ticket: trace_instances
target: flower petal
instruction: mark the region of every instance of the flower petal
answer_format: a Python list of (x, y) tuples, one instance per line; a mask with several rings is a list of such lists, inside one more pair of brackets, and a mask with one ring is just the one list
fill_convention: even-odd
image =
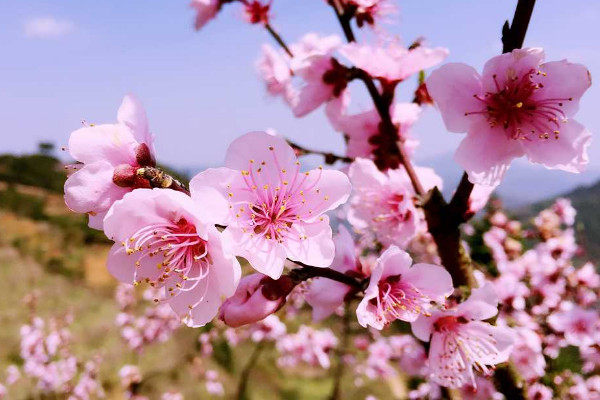
[(420, 263), (414, 265), (406, 272), (402, 276), (402, 280), (407, 282), (417, 288), (420, 292), (434, 301), (443, 303), (446, 297), (451, 295), (454, 290), (451, 276), (443, 267), (436, 265)]
[(550, 138), (546, 140), (537, 140), (537, 138), (529, 141), (523, 141), (523, 145), (526, 151), (528, 159), (532, 162), (541, 164), (550, 169), (556, 169), (563, 170), (568, 172), (577, 173), (584, 171), (589, 162), (587, 149), (591, 143), (591, 132), (578, 122), (572, 119), (562, 125), (558, 139)]
[(114, 166), (121, 164), (135, 165), (135, 148), (138, 144), (135, 140), (131, 132), (125, 126), (117, 124), (105, 124), (81, 128), (71, 133), (68, 146), (69, 152), (72, 156), (76, 160), (86, 164), (101, 161), (107, 162)]
[(465, 113), (478, 111), (484, 108), (482, 102), (473, 96), (483, 94), (481, 77), (475, 69), (465, 64), (459, 63), (449, 63), (432, 72), (426, 82), (427, 90), (438, 106), (447, 129), (453, 132), (466, 132), (476, 117), (464, 115)]

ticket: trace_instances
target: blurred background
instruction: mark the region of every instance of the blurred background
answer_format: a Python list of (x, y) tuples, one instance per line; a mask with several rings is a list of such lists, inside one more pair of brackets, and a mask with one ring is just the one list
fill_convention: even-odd
[[(261, 44), (272, 41), (263, 29), (243, 22), (240, 7), (228, 6), (200, 32), (193, 31), (194, 12), (185, 1), (58, 0), (3, 0), (0, 18), (0, 293), (0, 373), (10, 364), (19, 362), (18, 331), (32, 309), (21, 300), (34, 290), (39, 295), (35, 313), (69, 312), (74, 314), (73, 335), (86, 337), (75, 344), (82, 354), (95, 354), (100, 348), (113, 365), (136, 362), (157, 373), (150, 384), (161, 390), (183, 387), (195, 397), (206, 392), (195, 388), (192, 375), (172, 370), (179, 356), (193, 358), (198, 344), (198, 331), (180, 329), (176, 340), (139, 354), (127, 352), (112, 323), (119, 306), (113, 300), (114, 282), (104, 269), (108, 244), (102, 233), (86, 229), (86, 217), (70, 214), (62, 202), (63, 164), (70, 161), (60, 149), (83, 120), (93, 123), (114, 122), (122, 96), (130, 91), (139, 97), (146, 108), (160, 161), (184, 179), (207, 167), (221, 165), (228, 143), (247, 131), (271, 129), (307, 147), (343, 153), (343, 138), (330, 127), (322, 108), (302, 119), (295, 119), (286, 104), (268, 97), (255, 68)], [(430, 46), (442, 46), (451, 50), (447, 61), (461, 61), (480, 69), (487, 59), (501, 52), (500, 32), (503, 22), (513, 16), (515, 1), (432, 1), (398, 0), (399, 11), (393, 22), (382, 27), (386, 34), (399, 37), (407, 45), (422, 35)], [(519, 162), (514, 163), (497, 194), (512, 213), (525, 219), (560, 195), (570, 198), (578, 212), (578, 233), (592, 261), (600, 259), (600, 144), (595, 139), (590, 148), (590, 166), (585, 173), (574, 175)], [(566, 7), (564, 0), (544, 0), (537, 3), (525, 42), (527, 47), (545, 47), (548, 60), (566, 59), (586, 65), (594, 77), (600, 69), (600, 1), (579, 0)], [(451, 158), (462, 136), (446, 132), (438, 112), (429, 106), (411, 132), (421, 143), (415, 155), (418, 164), (435, 168), (445, 181), (445, 189), (451, 193), (462, 172)], [(323, 0), (275, 0), (273, 24), (288, 42), (294, 42), (307, 32), (342, 34), (331, 10)], [(284, 381), (267, 358), (256, 379), (265, 384), (257, 398), (270, 398), (275, 387), (289, 398), (313, 398), (328, 380), (302, 373), (297, 380)], [(583, 98), (577, 119), (594, 133), (599, 131), (600, 88), (593, 85)], [(223, 345), (219, 368), (240, 372), (230, 349)], [(107, 371), (109, 395), (120, 399), (116, 371)], [(409, 100), (417, 83), (410, 81), (399, 86), (399, 98)], [(357, 108), (368, 109), (370, 100), (359, 89), (354, 98)], [(373, 34), (362, 30), (362, 40), (373, 40)]]

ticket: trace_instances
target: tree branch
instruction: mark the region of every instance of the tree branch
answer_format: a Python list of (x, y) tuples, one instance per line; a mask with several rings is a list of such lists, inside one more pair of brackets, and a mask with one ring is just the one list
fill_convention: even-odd
[(301, 268), (290, 270), (289, 276), (296, 282), (301, 282), (314, 277), (322, 277), (337, 281), (359, 290), (364, 290), (367, 280), (360, 281), (350, 276), (329, 268), (324, 268), (312, 266), (302, 263), (302, 262), (290, 260), (293, 263), (301, 267)]
[(241, 373), (240, 378), (238, 385), (236, 397), (234, 397), (238, 400), (247, 400), (247, 395), (246, 395), (249, 377), (251, 372), (255, 365), (264, 347), (264, 342), (260, 340), (256, 345), (247, 363)]
[(350, 163), (354, 161), (354, 159), (350, 157), (342, 156), (329, 152), (322, 151), (309, 149), (303, 146), (297, 144), (293, 142), (286, 138), (287, 143), (300, 155), (314, 154), (323, 156), (325, 163), (329, 165), (333, 164), (337, 161), (341, 161), (343, 162)]

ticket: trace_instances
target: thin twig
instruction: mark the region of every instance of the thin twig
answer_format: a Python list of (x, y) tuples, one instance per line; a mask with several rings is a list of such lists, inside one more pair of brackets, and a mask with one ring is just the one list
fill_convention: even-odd
[(290, 57), (293, 57), (293, 54), (285, 42), (282, 38), (273, 28), (269, 23), (266, 23), (265, 26), (266, 29), (271, 35), (275, 40), (284, 50)]
[(249, 377), (251, 372), (255, 365), (264, 347), (264, 342), (260, 340), (256, 345), (247, 363), (241, 373), (236, 396), (236, 400), (245, 400)]
[(364, 289), (365, 282), (361, 282), (348, 275), (342, 273), (329, 268), (324, 268), (308, 265), (298, 261), (289, 260), (293, 263), (301, 267), (302, 268), (293, 269), (289, 274), (292, 279), (299, 282), (315, 277), (322, 277), (337, 281), (358, 289)]
[(317, 150), (309, 149), (303, 146), (297, 144), (293, 142), (286, 138), (287, 143), (297, 152), (301, 155), (314, 154), (323, 156), (325, 160), (325, 163), (329, 165), (333, 164), (337, 161), (341, 161), (346, 163), (350, 163), (354, 161), (354, 159), (350, 157), (337, 155), (333, 153)]

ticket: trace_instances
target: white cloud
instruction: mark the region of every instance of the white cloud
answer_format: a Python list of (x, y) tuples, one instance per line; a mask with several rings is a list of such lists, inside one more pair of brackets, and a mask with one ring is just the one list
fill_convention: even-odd
[(24, 31), (26, 36), (32, 38), (39, 38), (43, 39), (60, 37), (68, 34), (74, 30), (74, 25), (69, 20), (59, 20), (52, 17), (35, 17), (24, 22)]

